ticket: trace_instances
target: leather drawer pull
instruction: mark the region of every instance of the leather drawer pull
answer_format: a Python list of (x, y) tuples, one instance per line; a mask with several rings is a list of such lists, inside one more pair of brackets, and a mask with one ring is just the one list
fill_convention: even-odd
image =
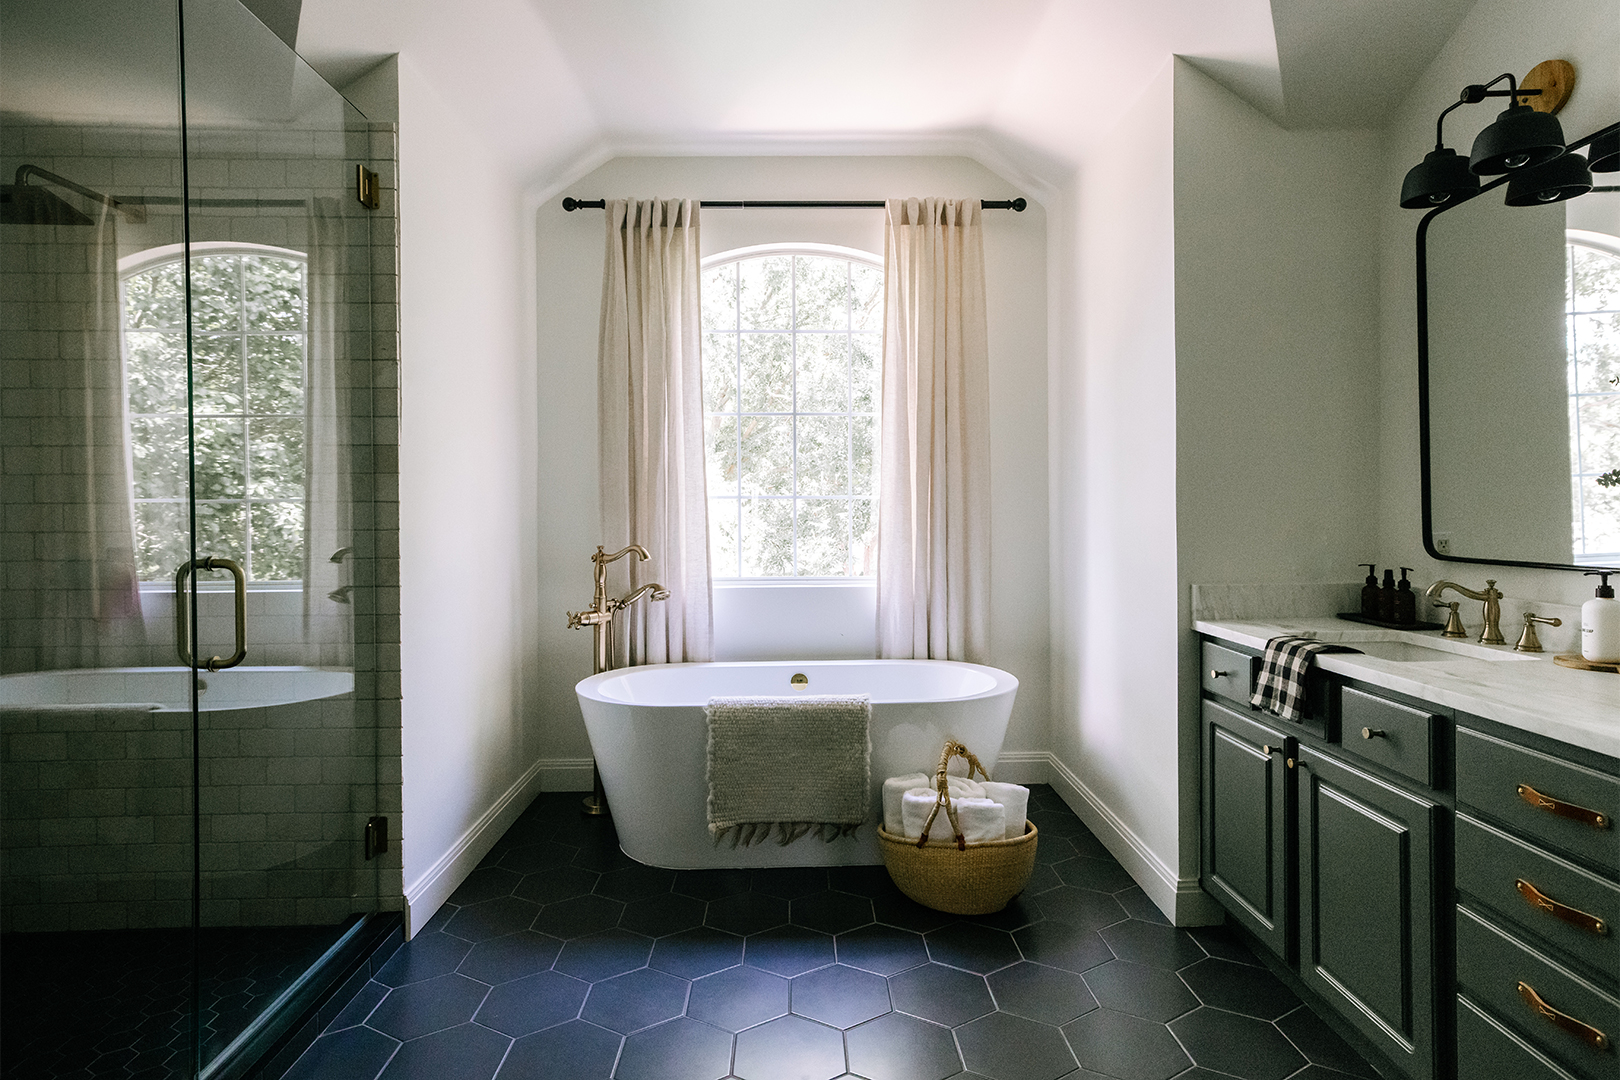
[(1528, 904), (1578, 928), (1600, 936), (1608, 935), (1608, 927), (1603, 919), (1560, 903), (1543, 894), (1532, 884), (1521, 878), (1516, 880), (1515, 886)]
[(1530, 1008), (1556, 1026), (1580, 1039), (1596, 1049), (1607, 1050), (1610, 1046), (1610, 1040), (1603, 1032), (1549, 1006), (1530, 985), (1521, 981), (1517, 985), (1519, 994)]
[(1611, 820), (1603, 813), (1560, 800), (1544, 795), (1526, 784), (1519, 784), (1516, 791), (1524, 801), (1535, 807), (1564, 818), (1585, 823), (1597, 829), (1609, 829)]

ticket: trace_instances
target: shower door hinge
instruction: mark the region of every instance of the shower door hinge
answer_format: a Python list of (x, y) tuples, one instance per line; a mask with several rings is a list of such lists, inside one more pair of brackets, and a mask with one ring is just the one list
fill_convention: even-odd
[(365, 859), (370, 860), (376, 856), (388, 850), (388, 818), (384, 816), (373, 816), (368, 821), (365, 827)]
[(377, 210), (380, 206), (380, 178), (378, 173), (367, 169), (363, 164), (357, 164), (357, 185), (356, 190), (357, 198), (361, 205), (369, 210)]

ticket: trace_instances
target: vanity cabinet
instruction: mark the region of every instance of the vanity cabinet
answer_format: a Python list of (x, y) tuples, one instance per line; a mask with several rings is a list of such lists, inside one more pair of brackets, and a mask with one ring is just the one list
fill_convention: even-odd
[(1278, 730), (1213, 701), (1206, 701), (1203, 708), (1202, 862), (1204, 887), (1218, 898), (1233, 916), (1277, 954), (1285, 956), (1292, 936), (1288, 843), (1291, 821), (1286, 763), (1290, 740)]

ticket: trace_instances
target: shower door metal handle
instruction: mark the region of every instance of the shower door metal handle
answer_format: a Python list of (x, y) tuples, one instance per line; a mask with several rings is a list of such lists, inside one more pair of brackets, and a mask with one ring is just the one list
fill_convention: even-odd
[(190, 617), (191, 609), (186, 597), (186, 581), (193, 569), (204, 570), (222, 569), (230, 572), (234, 580), (235, 651), (228, 659), (222, 659), (216, 655), (200, 666), (212, 672), (238, 666), (246, 657), (245, 610), (245, 573), (239, 562), (219, 557), (202, 557), (182, 564), (176, 573), (175, 589), (177, 649), (183, 665), (192, 667), (193, 630)]

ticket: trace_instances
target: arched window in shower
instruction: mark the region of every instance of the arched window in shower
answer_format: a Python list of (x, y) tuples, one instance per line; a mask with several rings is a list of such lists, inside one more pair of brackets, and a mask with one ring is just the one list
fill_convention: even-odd
[[(309, 327), (308, 266), (303, 252), (256, 244), (194, 243), (191, 248), (197, 550), (240, 561), (252, 581), (297, 581), (303, 574), (305, 536), (305, 406)], [(141, 581), (167, 581), (189, 556), (187, 510), (185, 275), (182, 250), (176, 245), (143, 252), (120, 261), (122, 336), (138, 573)]]
[(1566, 320), (1570, 398), (1570, 454), (1573, 478), (1574, 560), (1577, 564), (1611, 565), (1620, 552), (1620, 236), (1570, 228), (1566, 232), (1567, 281)]

